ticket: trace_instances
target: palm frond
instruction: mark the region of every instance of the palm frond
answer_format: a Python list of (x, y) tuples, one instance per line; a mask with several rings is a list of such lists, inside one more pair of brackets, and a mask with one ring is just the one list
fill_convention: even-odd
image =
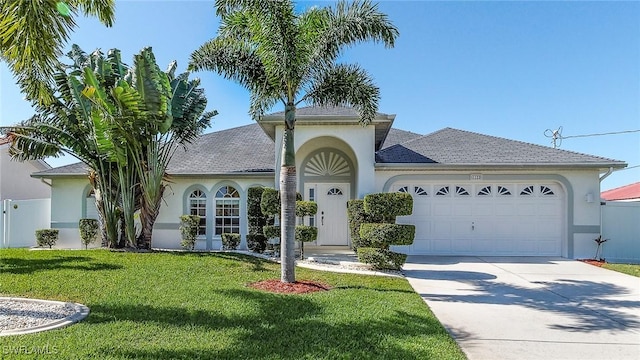
[(365, 70), (355, 65), (351, 65), (339, 64), (325, 71), (316, 73), (311, 86), (306, 96), (303, 100), (310, 101), (313, 105), (324, 106), (328, 105), (337, 106), (352, 106), (356, 108), (361, 117), (361, 121), (364, 125), (370, 123), (375, 117), (380, 96), (379, 88), (373, 84), (373, 80)]

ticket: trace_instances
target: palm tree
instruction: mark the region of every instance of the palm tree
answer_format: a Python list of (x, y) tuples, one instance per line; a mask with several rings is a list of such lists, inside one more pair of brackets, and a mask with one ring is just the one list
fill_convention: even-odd
[(393, 47), (398, 31), (385, 14), (379, 12), (376, 5), (367, 0), (348, 3), (341, 1), (335, 7), (311, 8), (300, 14), (295, 12), (294, 4), (289, 0), (270, 1), (258, 0), (216, 0), (217, 15), (222, 17), (217, 36), (204, 44), (191, 55), (190, 68), (196, 70), (211, 70), (242, 85), (250, 91), (250, 113), (258, 122), (262, 114), (280, 101), (285, 107), (284, 131), (281, 158), (280, 181), (281, 205), (281, 282), (295, 282), (294, 240), (296, 188), (295, 152), (293, 143), (296, 118), (296, 107), (303, 102), (321, 106), (332, 105), (343, 105), (352, 106), (360, 113), (362, 124), (368, 124), (374, 117), (378, 108), (379, 91), (368, 74), (357, 65), (338, 64), (337, 60), (343, 48), (365, 41), (383, 42), (387, 47)]
[(26, 98), (39, 104), (48, 104), (54, 100), (54, 95), (52, 90), (53, 82), (53, 74), (57, 71), (58, 59), (62, 54), (62, 49), (69, 37), (70, 32), (76, 27), (75, 17), (80, 12), (87, 16), (94, 16), (107, 26), (112, 26), (114, 20), (115, 0), (70, 0), (66, 2), (53, 0), (14, 0), (0, 2), (0, 13), (2, 17), (0, 21), (0, 59), (8, 64)]

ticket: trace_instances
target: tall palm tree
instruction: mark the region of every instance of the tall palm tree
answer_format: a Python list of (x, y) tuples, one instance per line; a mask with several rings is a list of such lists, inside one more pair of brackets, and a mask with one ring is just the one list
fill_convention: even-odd
[(80, 13), (86, 16), (94, 16), (107, 26), (112, 26), (114, 20), (115, 0), (70, 0), (66, 1), (46, 0), (10, 0), (0, 2), (0, 59), (8, 64), (26, 98), (40, 104), (47, 104), (55, 100), (51, 89), (53, 85), (53, 75), (57, 71), (58, 59), (62, 54), (62, 48), (68, 40), (70, 32), (76, 27), (75, 17)]
[(294, 234), (295, 222), (296, 178), (294, 136), (296, 117), (296, 107), (303, 102), (315, 105), (351, 105), (360, 113), (362, 124), (368, 124), (374, 117), (378, 107), (379, 91), (368, 74), (357, 65), (338, 64), (337, 60), (343, 48), (365, 41), (383, 42), (387, 47), (393, 47), (398, 31), (385, 14), (379, 12), (376, 5), (367, 0), (349, 3), (342, 1), (335, 7), (311, 8), (300, 14), (296, 13), (294, 3), (289, 0), (270, 1), (258, 0), (216, 0), (217, 15), (222, 17), (217, 36), (204, 44), (191, 55), (190, 68), (196, 70), (211, 70), (246, 87), (250, 92), (250, 113), (258, 122), (262, 114), (280, 101), (285, 107), (284, 131), (281, 155), (280, 184), (281, 202), (281, 282), (295, 282)]

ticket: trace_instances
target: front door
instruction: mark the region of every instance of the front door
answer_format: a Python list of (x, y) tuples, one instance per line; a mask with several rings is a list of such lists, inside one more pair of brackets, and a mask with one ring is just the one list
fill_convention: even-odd
[(318, 232), (317, 245), (324, 246), (330, 245), (335, 246), (349, 246), (347, 211), (347, 202), (350, 198), (349, 188), (351, 184), (345, 183), (317, 183), (317, 184), (305, 184), (305, 199), (312, 201), (316, 201), (318, 205), (318, 210), (315, 218), (308, 220), (310, 224), (318, 228)]

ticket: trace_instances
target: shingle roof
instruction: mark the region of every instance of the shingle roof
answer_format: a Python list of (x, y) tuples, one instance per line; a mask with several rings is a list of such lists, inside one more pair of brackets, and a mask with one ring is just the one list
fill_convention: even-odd
[(607, 201), (622, 200), (629, 200), (640, 199), (640, 182), (636, 182), (631, 184), (608, 190), (601, 193), (601, 198)]
[(274, 172), (274, 143), (262, 130), (256, 123), (202, 135), (198, 139), (188, 146), (188, 151), (178, 150), (170, 162), (167, 172), (171, 174), (218, 174), (252, 172)]
[[(589, 164), (596, 166), (604, 164), (614, 164), (621, 167), (626, 164), (615, 160), (511, 140), (450, 128), (446, 128), (424, 136), (404, 130), (390, 129), (382, 149), (376, 153), (376, 163), (468, 165), (533, 165), (552, 164), (556, 165)], [(256, 123), (202, 135), (187, 147), (187, 152), (179, 148), (170, 162), (167, 172), (172, 175), (207, 175), (230, 174), (274, 173), (274, 143)], [(81, 162), (36, 173), (35, 176), (62, 175), (85, 175), (88, 169)]]
[(620, 166), (624, 166), (624, 163), (616, 160), (522, 142), (450, 128), (446, 128), (430, 134), (403, 143), (388, 147), (376, 153), (376, 163), (409, 163), (457, 165), (523, 165), (544, 164), (565, 165), (578, 164), (582, 165), (589, 164), (593, 165), (615, 163)]

